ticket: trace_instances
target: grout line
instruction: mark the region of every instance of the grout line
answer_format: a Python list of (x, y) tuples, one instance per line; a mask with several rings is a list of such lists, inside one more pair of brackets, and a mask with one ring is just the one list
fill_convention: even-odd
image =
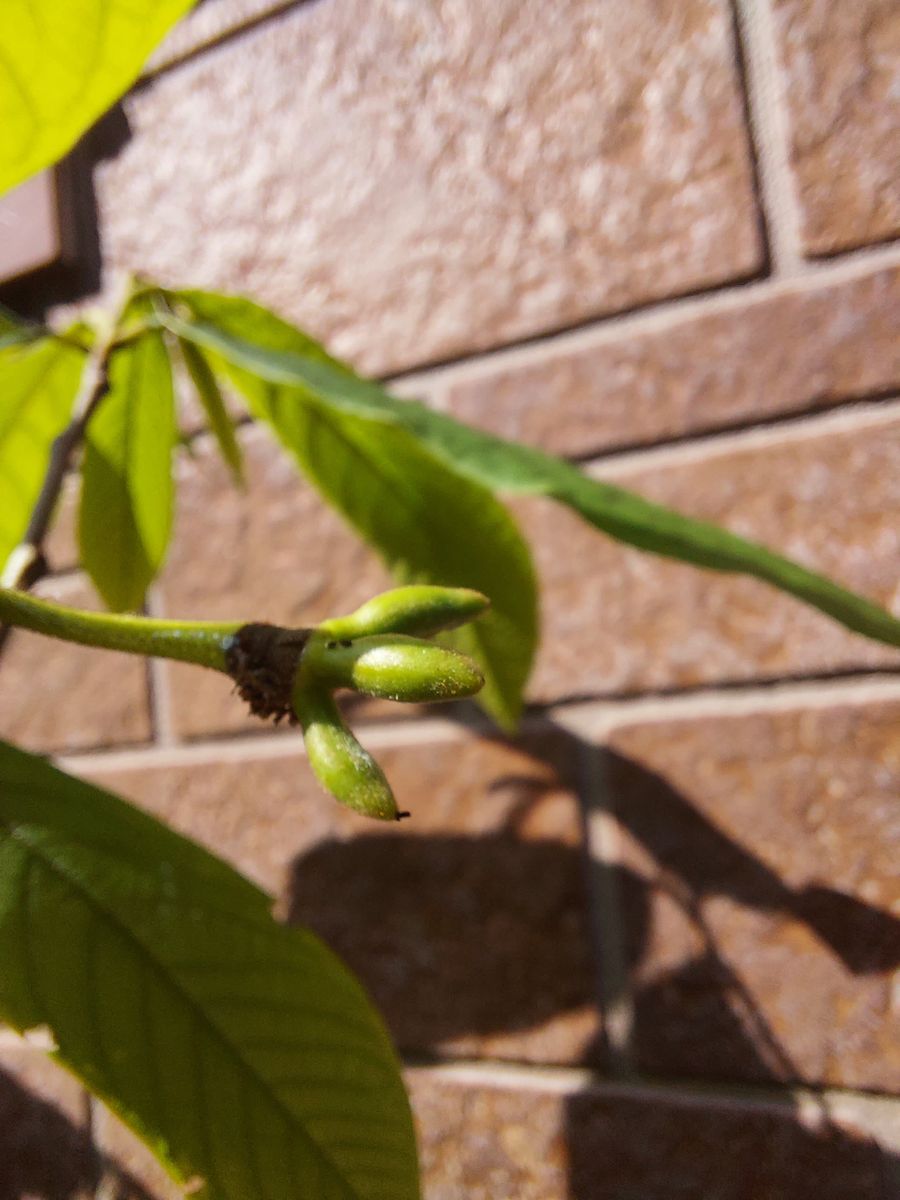
[(584, 812), (590, 922), (597, 965), (597, 989), (603, 1023), (602, 1033), (612, 1072), (617, 1075), (627, 1076), (633, 1073), (632, 1039), (635, 1019), (634, 1002), (627, 970), (621, 898), (617, 881), (617, 870), (621, 863), (621, 843), (619, 827), (614, 817), (605, 754), (601, 748), (579, 743), (580, 795)]
[(552, 331), (485, 351), (474, 352), (449, 361), (399, 371), (382, 377), (387, 386), (403, 385), (405, 395), (414, 395), (416, 388), (428, 389), (480, 379), (497, 371), (543, 363), (549, 356), (569, 354), (631, 337), (663, 332), (698, 319), (735, 311), (755, 303), (832, 288), (900, 267), (900, 240), (885, 244), (848, 251), (836, 257), (804, 264), (803, 273), (791, 276), (772, 276), (721, 286), (683, 297), (669, 297), (626, 312), (593, 318), (567, 329)]
[(617, 442), (609, 439), (590, 450), (563, 453), (556, 456), (578, 467), (624, 456), (642, 454), (682, 446), (689, 446), (700, 441), (709, 446), (736, 434), (770, 433), (775, 437), (779, 429), (786, 428), (790, 432), (798, 423), (813, 420), (827, 413), (858, 411), (861, 407), (871, 410), (899, 397), (899, 381), (888, 388), (874, 388), (869, 391), (854, 393), (849, 390), (839, 396), (818, 396), (795, 408), (769, 412), (763, 415), (745, 414), (736, 420), (710, 421), (692, 428), (643, 438), (626, 436)]
[(801, 213), (790, 162), (790, 137), (787, 107), (779, 61), (774, 17), (768, 0), (734, 0), (737, 29), (741, 51), (750, 133), (754, 144), (760, 196), (768, 236), (773, 271), (778, 276), (797, 276), (806, 272), (802, 254)]
[[(787, 711), (799, 708), (823, 708), (900, 701), (900, 675), (863, 674), (837, 680), (812, 679), (764, 685), (757, 683), (735, 685), (723, 690), (715, 687), (674, 694), (564, 703), (525, 716), (520, 731), (522, 736), (561, 729), (579, 737), (598, 738), (621, 726), (658, 720), (701, 719)], [(118, 749), (84, 751), (55, 756), (58, 764), (76, 773), (186, 766), (303, 757), (305, 753), (300, 733), (239, 734), (165, 746), (142, 746)], [(412, 745), (460, 742), (477, 737), (504, 737), (486, 723), (466, 726), (446, 718), (430, 718), (354, 726), (362, 741), (375, 750), (407, 747)]]
[(868, 429), (890, 426), (900, 418), (900, 398), (894, 394), (890, 399), (858, 402), (837, 409), (802, 414), (744, 428), (703, 434), (687, 439), (594, 456), (580, 465), (592, 478), (628, 474), (636, 470), (658, 470), (692, 464), (720, 455), (780, 447), (824, 436), (858, 434)]
[(59, 1049), (47, 1025), (41, 1025), (19, 1034), (9, 1026), (0, 1026), (0, 1053), (4, 1048), (13, 1049), (28, 1047), (44, 1053), (50, 1053)]
[(165, 40), (151, 57), (134, 86), (137, 88), (207, 53), (266, 24), (271, 20), (308, 4), (310, 0), (270, 0), (261, 9), (219, 29), (200, 36), (199, 40), (180, 49), (166, 53)]
[[(106, 751), (88, 751), (57, 756), (56, 760), (61, 767), (77, 772), (94, 772), (128, 770), (149, 767), (172, 767), (305, 757), (305, 750), (301, 732), (295, 732), (240, 735), (162, 746), (155, 745)], [(367, 747), (380, 749), (463, 740), (467, 735), (463, 727), (447, 720), (427, 719), (421, 722), (410, 721), (364, 726), (356, 725), (355, 730)]]
[[(582, 1067), (550, 1067), (486, 1060), (454, 1060), (443, 1062), (408, 1062), (405, 1069), (411, 1074), (423, 1073), (455, 1085), (546, 1092), (562, 1096), (587, 1091), (598, 1097), (625, 1098), (667, 1103), (674, 1106), (744, 1112), (751, 1110), (781, 1113), (795, 1111), (803, 1123), (814, 1125), (831, 1115), (838, 1116), (851, 1112), (868, 1114), (874, 1120), (887, 1117), (896, 1124), (900, 1116), (900, 1097), (852, 1089), (798, 1085), (706, 1084), (690, 1080), (614, 1080)], [(900, 1143), (900, 1125), (894, 1135)]]
[(900, 675), (865, 675), (829, 681), (815, 680), (783, 682), (767, 685), (753, 683), (724, 690), (712, 687), (686, 693), (618, 700), (581, 701), (548, 710), (547, 718), (552, 724), (580, 737), (596, 740), (623, 726), (664, 721), (680, 721), (727, 718), (783, 713), (804, 709), (822, 710), (837, 707), (861, 707), (882, 703), (900, 703)]
[[(153, 743), (160, 747), (171, 747), (179, 742), (174, 730), (170, 681), (170, 665), (168, 661), (151, 655), (146, 659), (148, 698)], [(166, 614), (160, 590), (157, 586), (151, 586), (147, 595), (147, 615), (157, 618), (164, 618)]]

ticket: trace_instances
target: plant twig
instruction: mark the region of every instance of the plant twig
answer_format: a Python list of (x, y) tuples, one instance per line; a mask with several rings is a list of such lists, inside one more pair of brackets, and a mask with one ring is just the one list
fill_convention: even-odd
[(0, 587), (0, 619), (10, 627), (18, 626), (48, 636), (79, 644), (143, 655), (151, 655), (189, 662), (230, 673), (227, 660), (230, 647), (243, 626), (242, 622), (208, 622), (163, 620), (132, 615), (89, 612), (60, 605), (25, 594), (23, 590)]
[[(54, 440), (45, 476), (22, 540), (9, 555), (0, 577), (0, 587), (26, 591), (49, 573), (44, 544), (65, 478), (77, 449), (83, 442), (87, 425), (109, 388), (108, 374), (110, 355), (118, 345), (119, 319), (131, 295), (130, 285), (126, 297), (113, 320), (88, 353), (69, 424)], [(6, 645), (11, 627), (0, 624), (0, 657)]]

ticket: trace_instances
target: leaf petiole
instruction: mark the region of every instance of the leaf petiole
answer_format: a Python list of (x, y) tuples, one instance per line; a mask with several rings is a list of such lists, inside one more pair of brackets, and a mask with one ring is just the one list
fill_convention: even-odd
[(226, 654), (234, 635), (245, 623), (238, 621), (217, 623), (158, 619), (128, 614), (96, 613), (75, 609), (37, 598), (15, 589), (0, 588), (0, 622), (71, 642), (131, 653), (169, 658), (205, 666), (227, 673)]

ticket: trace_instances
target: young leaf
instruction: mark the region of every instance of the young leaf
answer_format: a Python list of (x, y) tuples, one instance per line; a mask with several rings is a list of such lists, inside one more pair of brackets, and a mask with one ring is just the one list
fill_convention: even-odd
[(203, 408), (224, 460), (230, 469), (237, 484), (243, 484), (243, 471), (241, 450), (218, 383), (203, 353), (189, 341), (179, 339), (179, 349), (195, 389), (197, 397)]
[(144, 62), (172, 25), (193, 6), (194, 0), (78, 0), (6, 0), (0, 29), (0, 110), (4, 133), (0, 146), (0, 194), (61, 157), (79, 137), (136, 79)]
[(112, 353), (109, 375), (109, 391), (88, 424), (79, 525), (81, 560), (108, 606), (115, 610), (137, 610), (141, 605), (147, 588), (163, 561), (171, 530), (173, 499), (171, 453), (177, 436), (170, 364), (161, 333), (150, 332)]
[(280, 388), (261, 412), (319, 490), (383, 556), (400, 581), (473, 588), (489, 596), (493, 605), (484, 617), (449, 636), (480, 661), (485, 670), (485, 686), (477, 699), (502, 726), (511, 727), (518, 718), (537, 638), (536, 587), (529, 552), (510, 515), (487, 491), (436, 460), (409, 433), (388, 423), (339, 414), (302, 393)]
[(196, 319), (176, 323), (178, 331), (259, 380), (258, 388), (274, 384), (309, 389), (340, 411), (391, 420), (412, 434), (437, 457), (491, 491), (548, 496), (573, 509), (589, 523), (618, 540), (656, 554), (714, 570), (752, 575), (824, 612), (852, 630), (889, 645), (900, 645), (900, 621), (875, 603), (778, 554), (715, 525), (687, 517), (616, 486), (594, 480), (575, 467), (544, 452), (475, 430), (416, 402), (393, 398), (376, 384), (359, 379), (316, 347), (312, 353), (289, 347), (283, 330), (291, 328), (273, 317), (281, 332), (268, 343), (260, 343), (255, 325), (252, 342), (242, 337), (236, 318), (245, 301), (185, 293)]
[(19, 346), (8, 346), (0, 351), (0, 569), (25, 532), (49, 462), (53, 441), (69, 421), (85, 356), (76, 349), (50, 337)]
[(58, 1057), (127, 1121), (181, 1181), (200, 1176), (205, 1200), (246, 1200), (257, 1195), (299, 1200), (418, 1200), (415, 1139), (409, 1108), (389, 1039), (362, 989), (337, 959), (310, 933), (277, 925), (268, 912), (272, 900), (218, 859), (108, 792), (57, 771), (46, 762), (0, 742), (0, 1016), (21, 1031), (45, 1025), (55, 1039)]
[[(491, 609), (482, 619), (447, 636), (457, 648), (475, 657), (485, 669), (485, 687), (476, 699), (502, 726), (511, 727), (517, 720), (537, 638), (536, 586), (529, 552), (508, 511), (486, 490), (431, 454), (419, 441), (391, 419), (343, 411), (315, 388), (274, 387), (256, 373), (212, 355), (247, 398), (254, 413), (269, 423), (317, 488), (383, 556), (399, 581), (472, 588), (491, 598)], [(248, 301), (232, 303), (207, 294), (189, 293), (191, 305), (201, 303), (257, 338), (292, 341), (332, 369), (327, 355), (306, 338)], [(193, 324), (173, 322), (192, 341)]]

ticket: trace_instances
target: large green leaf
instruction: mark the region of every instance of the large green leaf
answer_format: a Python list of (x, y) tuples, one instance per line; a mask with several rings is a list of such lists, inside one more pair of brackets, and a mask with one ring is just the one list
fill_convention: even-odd
[(61, 157), (79, 137), (136, 79), (145, 61), (172, 25), (193, 6), (194, 0), (5, 0), (0, 18), (0, 158), (0, 194)]
[(221, 314), (238, 313), (242, 300), (219, 298), (199, 302), (193, 293), (184, 295), (195, 313), (194, 320), (175, 322), (180, 334), (215, 352), (243, 370), (273, 384), (306, 388), (325, 398), (337, 410), (391, 420), (416, 436), (431, 452), (485, 487), (503, 492), (546, 495), (570, 507), (593, 525), (616, 539), (644, 550), (718, 571), (741, 573), (759, 578), (826, 613), (850, 629), (891, 645), (900, 645), (900, 621), (873, 602), (764, 547), (707, 522), (691, 519), (621, 488), (589, 478), (576, 467), (543, 452), (475, 430), (418, 403), (394, 398), (374, 383), (359, 379), (316, 346), (310, 354), (284, 344), (272, 347), (260, 342), (254, 325), (243, 336), (239, 327)]
[[(320, 491), (381, 554), (399, 580), (471, 587), (486, 594), (493, 604), (490, 613), (446, 639), (475, 656), (484, 668), (486, 683), (477, 700), (503, 725), (510, 728), (518, 717), (537, 639), (536, 587), (529, 552), (511, 516), (487, 489), (434, 456), (417, 438), (381, 413), (346, 411), (331, 403), (329, 394), (313, 386), (275, 386), (228, 360), (224, 365), (233, 383), (245, 393), (255, 414), (268, 422)], [(190, 304), (215, 310), (219, 322), (252, 334), (258, 343), (291, 344), (313, 359), (318, 355), (335, 372), (342, 372), (316, 345), (270, 314), (247, 301), (226, 301), (201, 293), (191, 293)]]
[(151, 331), (112, 353), (109, 374), (109, 391), (88, 424), (79, 525), (81, 560), (108, 606), (116, 610), (134, 610), (140, 607), (147, 588), (163, 561), (171, 531), (173, 500), (171, 457), (177, 434), (170, 362), (161, 333)]
[(359, 984), (312, 934), (278, 925), (270, 916), (270, 899), (225, 864), (117, 797), (56, 770), (44, 761), (0, 742), (0, 1016), (19, 1030), (48, 1026), (61, 1059), (125, 1118), (181, 1180), (202, 1177), (206, 1200), (311, 1200), (417, 1200), (416, 1147), (408, 1104), (389, 1039)]
[(80, 351), (50, 337), (19, 346), (11, 345), (0, 351), (0, 569), (25, 532), (32, 509), (38, 496), (49, 462), (53, 441), (69, 420), (85, 357)]

